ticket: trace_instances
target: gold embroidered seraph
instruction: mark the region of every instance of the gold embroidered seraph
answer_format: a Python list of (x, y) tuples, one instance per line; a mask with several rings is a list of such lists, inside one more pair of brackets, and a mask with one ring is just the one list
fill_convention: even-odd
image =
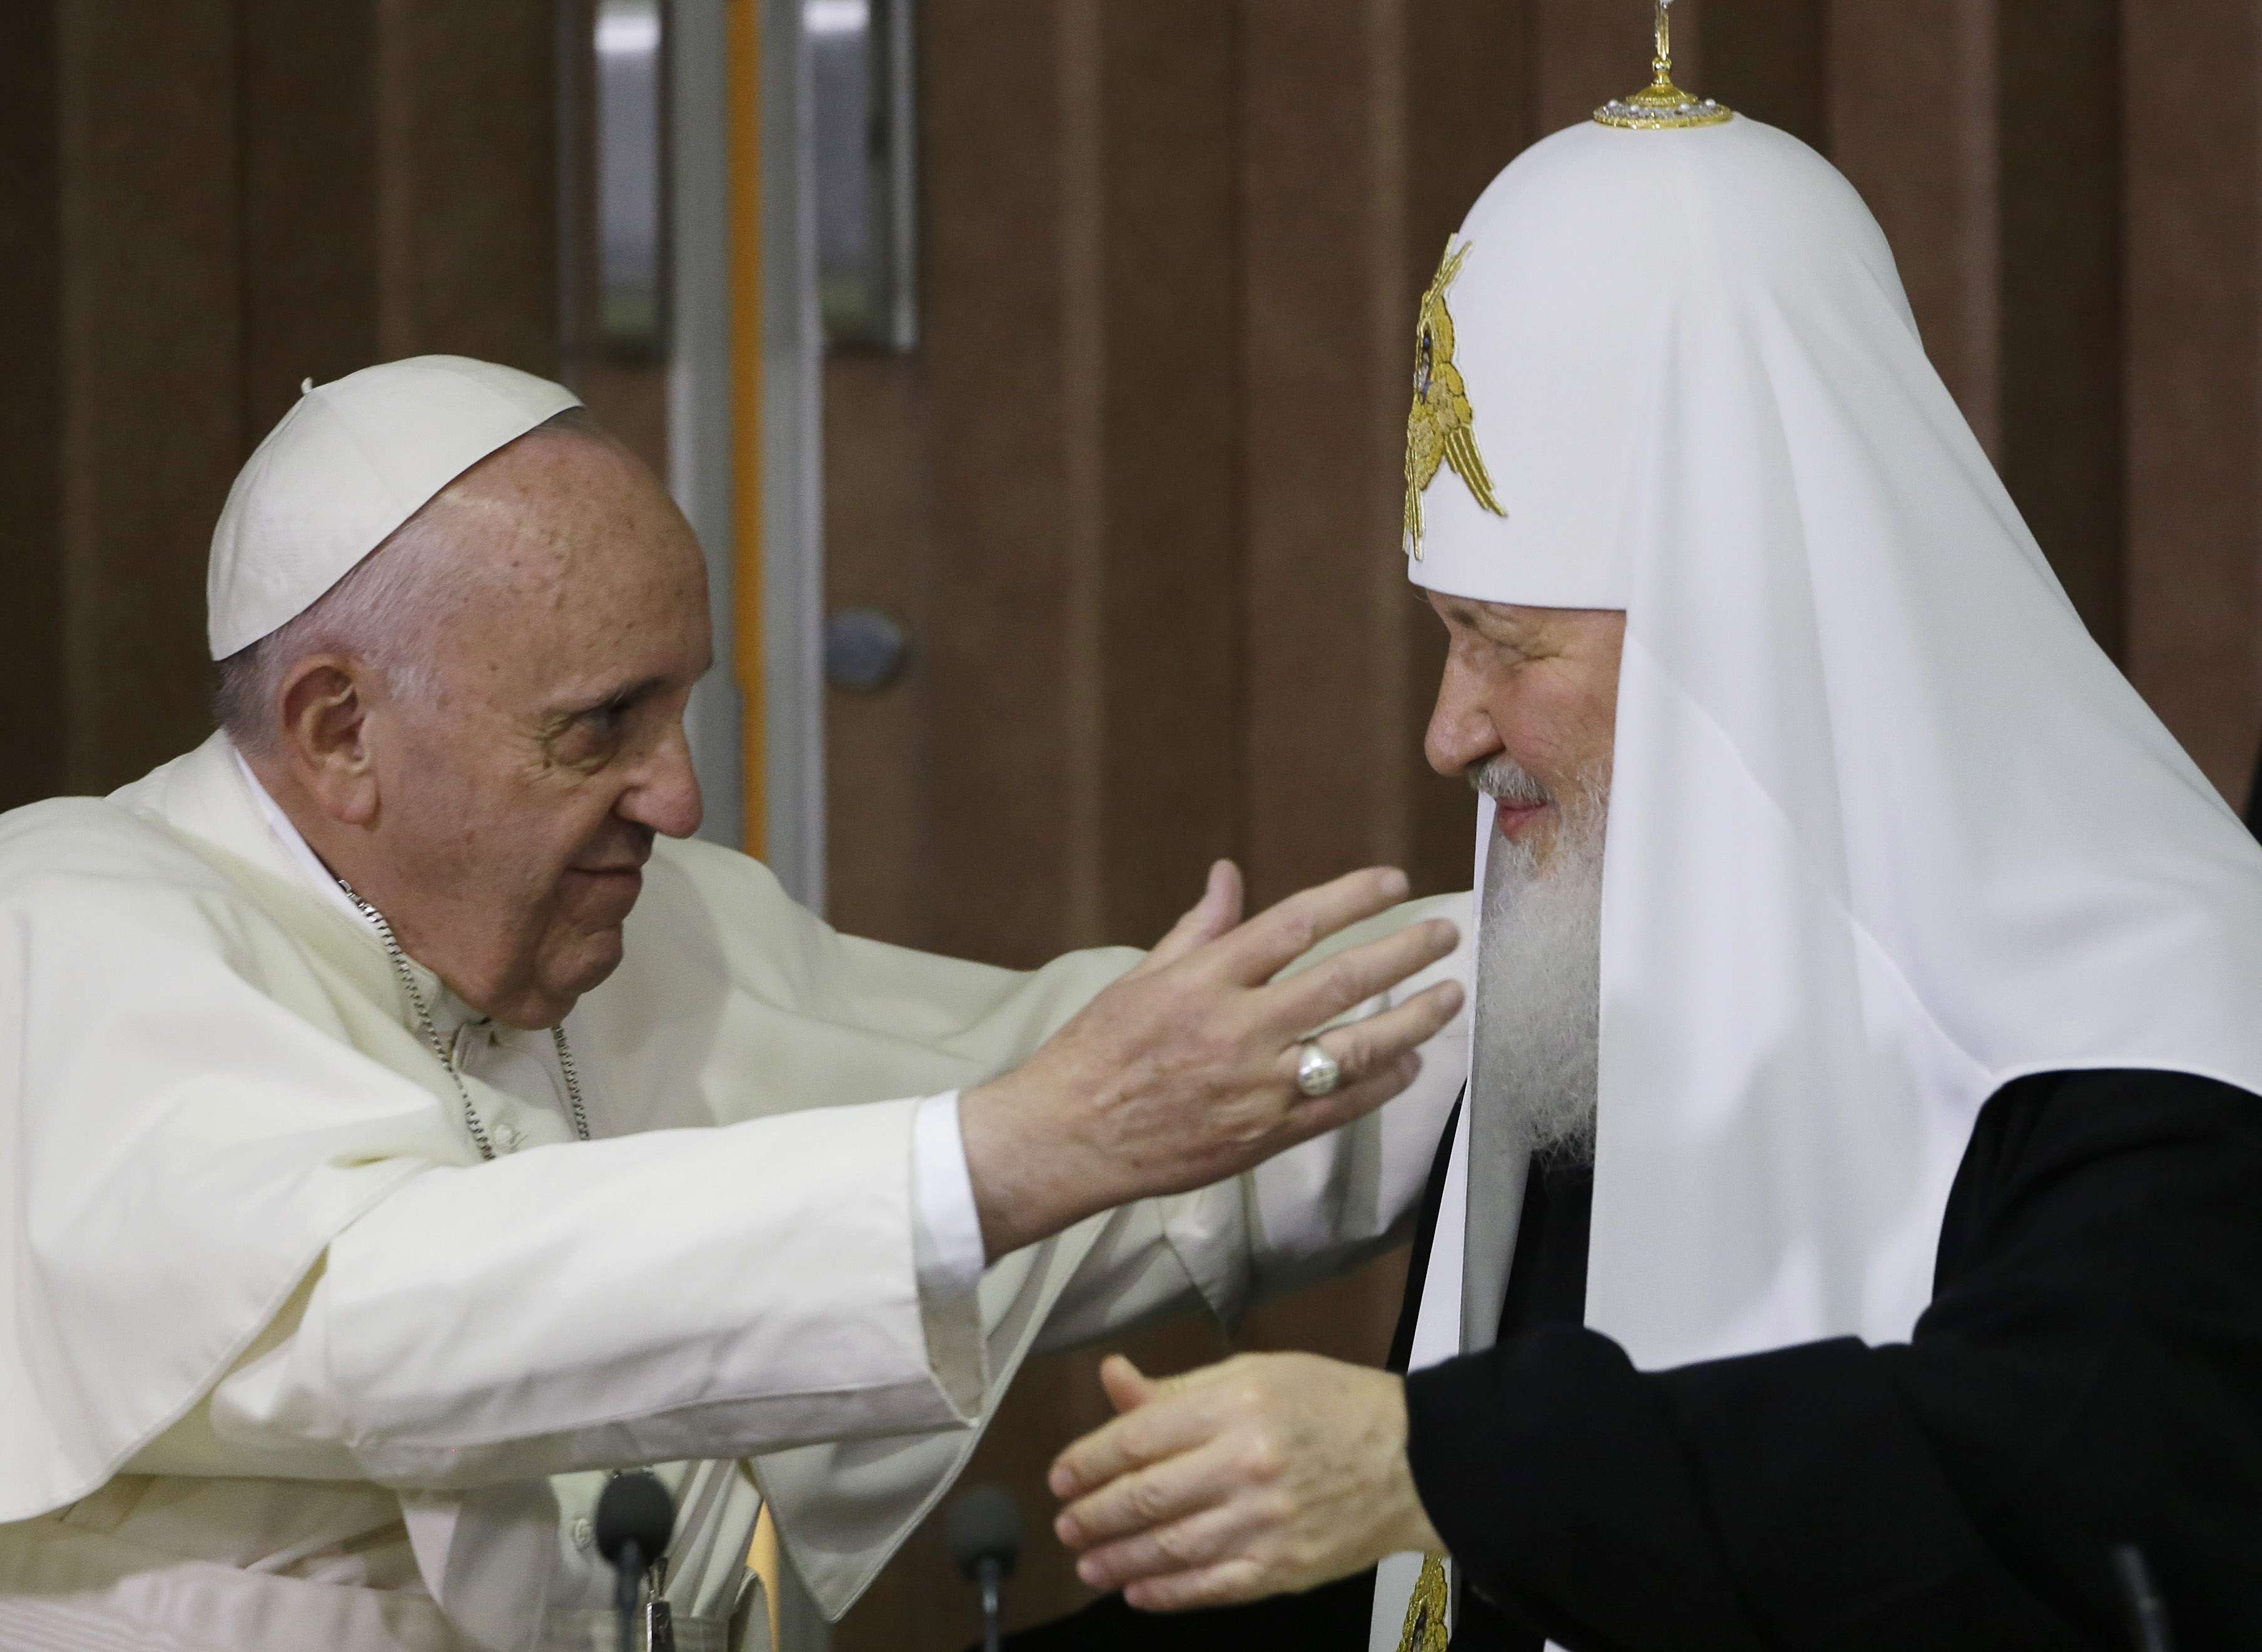
[(1474, 415), (1464, 379), (1454, 362), (1454, 328), (1444, 297), (1471, 249), (1468, 242), (1455, 250), (1449, 241), (1445, 256), (1422, 300), (1418, 316), (1413, 399), (1408, 422), (1403, 530), (1408, 551), (1416, 560), (1421, 559), (1423, 526), (1422, 496), (1442, 466), (1449, 465), (1483, 509), (1505, 517), (1473, 435)]
[(1446, 1572), (1441, 1556), (1425, 1555), (1422, 1569), (1410, 1598), (1398, 1652), (1446, 1652), (1449, 1641), (1449, 1590)]

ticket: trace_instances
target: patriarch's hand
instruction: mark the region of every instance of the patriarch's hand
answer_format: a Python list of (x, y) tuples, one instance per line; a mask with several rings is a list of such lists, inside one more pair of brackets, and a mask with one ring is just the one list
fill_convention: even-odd
[(1249, 1169), (1287, 1148), (1365, 1115), (1405, 1088), (1420, 1071), (1417, 1047), (1450, 1022), (1463, 1000), (1459, 983), (1442, 982), (1388, 1009), (1325, 1033), (1318, 1042), (1343, 1069), (1341, 1088), (1322, 1099), (1304, 1096), (1295, 1084), (1300, 1037), (1451, 954), (1459, 939), (1454, 924), (1439, 919), (1410, 925), (1276, 981), (1280, 970), (1326, 938), (1406, 898), (1406, 877), (1393, 869), (1365, 869), (1293, 896), (1243, 923), (1239, 871), (1225, 861), (1214, 866), (1204, 898), (1142, 963), (1098, 996), (1018, 1069), (962, 1096), (960, 1122), (986, 1251), (994, 1259), (1100, 1211), (1140, 1197), (1192, 1190)]
[(1103, 1363), (1101, 1380), (1120, 1416), (1063, 1451), (1050, 1470), (1050, 1489), (1068, 1504), (1055, 1523), (1061, 1541), (1081, 1555), (1077, 1574), (1091, 1587), (1121, 1590), (1133, 1607), (1164, 1612), (1230, 1604), (1316, 1586), (1401, 1551), (1443, 1552), (1444, 1545), (1422, 1508), (1406, 1460), (1407, 1417), (1401, 1378), (1307, 1354), (1244, 1355), (1175, 1378), (1149, 1380), (1119, 1354)]

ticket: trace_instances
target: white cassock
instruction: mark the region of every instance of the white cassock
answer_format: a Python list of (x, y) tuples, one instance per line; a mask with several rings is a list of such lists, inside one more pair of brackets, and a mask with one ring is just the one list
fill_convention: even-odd
[[(165, 1648), (171, 1652), (414, 1652), (609, 1646), (610, 1574), (591, 1550), (587, 1519), (608, 1468), (658, 1465), (681, 1511), (666, 1587), (684, 1652), (723, 1648), (749, 1603), (745, 1555), (765, 1496), (796, 1569), (828, 1616), (841, 1613), (952, 1480), (1022, 1359), (1195, 1305), (1230, 1320), (1251, 1297), (1346, 1266), (1387, 1243), (1412, 1205), (1461, 1078), (1466, 1031), (1458, 1021), (1426, 1049), (1423, 1078), (1389, 1108), (1229, 1183), (1116, 1209), (983, 1268), (955, 1117), (955, 1092), (1017, 1062), (1138, 956), (1122, 949), (1073, 955), (1027, 975), (842, 937), (789, 900), (757, 862), (697, 841), (658, 844), (618, 970), (566, 1022), (595, 1141), (574, 1143), (551, 1040), (479, 1021), (427, 973), (419, 983), (499, 1158), (481, 1164), (452, 1084), (423, 1037), (378, 941), (220, 737), (108, 799), (55, 799), (0, 819), (0, 1122), (8, 1133), (8, 1321), (0, 1359), (1, 1645), (17, 1650)], [(1467, 917), (1464, 895), (1408, 907), (1345, 938), (1436, 913)], [(1467, 948), (1397, 994), (1466, 970)]]

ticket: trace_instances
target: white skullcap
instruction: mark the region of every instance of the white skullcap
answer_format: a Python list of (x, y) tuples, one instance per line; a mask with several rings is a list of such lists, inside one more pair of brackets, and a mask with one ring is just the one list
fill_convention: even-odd
[(207, 579), (208, 640), (215, 661), (239, 652), (304, 612), (438, 492), (473, 465), (561, 411), (581, 405), (571, 390), (520, 371), (460, 357), (433, 354), (371, 367), (306, 392), (259, 446), (237, 476), (213, 534)]

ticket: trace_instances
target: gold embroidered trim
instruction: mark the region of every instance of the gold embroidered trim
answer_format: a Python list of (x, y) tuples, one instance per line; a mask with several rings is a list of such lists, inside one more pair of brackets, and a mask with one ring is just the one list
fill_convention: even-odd
[(1409, 1601), (1398, 1652), (1446, 1652), (1449, 1641), (1449, 1586), (1443, 1558), (1433, 1555), (1424, 1556), (1423, 1565)]
[(1454, 362), (1455, 328), (1444, 298), (1473, 244), (1466, 242), (1456, 251), (1449, 240), (1446, 254), (1423, 299), (1418, 314), (1413, 400), (1408, 422), (1403, 528), (1408, 550), (1416, 561), (1422, 559), (1423, 526), (1422, 496), (1443, 465), (1449, 464), (1483, 509), (1505, 517), (1473, 435), (1474, 415), (1465, 382)]

